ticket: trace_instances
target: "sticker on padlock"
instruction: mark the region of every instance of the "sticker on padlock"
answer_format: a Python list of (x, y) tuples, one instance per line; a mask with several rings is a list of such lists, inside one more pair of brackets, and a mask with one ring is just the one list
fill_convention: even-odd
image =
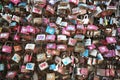
[(63, 41), (61, 40), (65, 41), (67, 40), (67, 39), (66, 35), (58, 35), (57, 38), (58, 41)]
[(68, 24), (67, 22), (63, 22), (63, 20), (60, 24), (60, 26), (66, 27)]
[(55, 41), (56, 36), (54, 35), (47, 35), (46, 38), (47, 41)]
[(40, 8), (34, 7), (33, 6), (32, 11), (33, 13), (42, 14), (42, 10)]
[(25, 50), (34, 50), (35, 46), (35, 44), (29, 43), (27, 45), (26, 43)]
[(55, 62), (58, 64), (60, 64), (62, 60), (60, 57), (56, 56), (55, 58)]
[(5, 15), (1, 14), (2, 18), (3, 18), (10, 23), (11, 23), (12, 19), (11, 17), (13, 16), (9, 14), (3, 14)]
[(14, 54), (14, 57), (13, 55), (12, 60), (18, 63), (19, 63), (19, 62), (21, 58), (18, 54)]
[(54, 43), (48, 43), (46, 47), (48, 49), (55, 49), (56, 48), (56, 44)]
[(44, 63), (40, 63), (39, 66), (40, 70), (44, 70), (49, 67), (48, 63), (46, 62), (42, 62)]
[(55, 70), (56, 69), (56, 65), (55, 64), (51, 64), (49, 67), (50, 70)]
[(13, 15), (12, 20), (18, 22), (20, 22), (20, 17), (15, 15)]
[(40, 62), (38, 61), (42, 61), (46, 60), (46, 56), (43, 52), (42, 54), (38, 54), (37, 57), (37, 61)]
[(75, 26), (73, 25), (68, 25), (66, 28), (66, 30), (71, 31), (75, 31)]
[(46, 33), (48, 33), (52, 35), (55, 33), (55, 28), (51, 28), (50, 26), (47, 26)]
[(70, 58), (71, 57), (67, 57), (63, 59), (62, 60), (63, 64), (66, 65), (70, 64), (72, 61)]
[(75, 45), (77, 41), (76, 39), (70, 38), (69, 37), (68, 45), (72, 46), (76, 46)]
[(45, 34), (38, 34), (36, 38), (36, 41), (40, 41), (38, 40), (43, 41), (44, 41), (46, 36)]
[(35, 64), (36, 63), (27, 63), (26, 65), (26, 69), (29, 70), (34, 70)]

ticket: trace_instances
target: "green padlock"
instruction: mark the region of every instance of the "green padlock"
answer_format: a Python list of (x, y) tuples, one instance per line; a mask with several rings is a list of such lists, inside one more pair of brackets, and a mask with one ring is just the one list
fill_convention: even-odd
[(2, 4), (0, 4), (0, 10), (2, 10)]

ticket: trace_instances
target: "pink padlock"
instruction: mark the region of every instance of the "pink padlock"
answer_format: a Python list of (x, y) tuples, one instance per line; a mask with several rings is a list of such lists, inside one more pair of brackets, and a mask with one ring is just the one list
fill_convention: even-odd
[(94, 25), (90, 24), (92, 25), (88, 25), (87, 27), (87, 30), (98, 30), (98, 27)]
[(92, 50), (97, 47), (93, 44), (89, 46), (88, 47), (89, 50)]
[(115, 38), (116, 37), (106, 37), (106, 39), (107, 43), (111, 44), (112, 43), (116, 43), (117, 42)]
[(64, 28), (62, 30), (62, 34), (69, 36), (70, 36), (70, 32), (68, 31)]
[(28, 25), (27, 28), (27, 32), (35, 34), (36, 33), (36, 29), (32, 26)]
[(22, 26), (21, 31), (22, 34), (29, 34), (27, 28), (28, 27)]
[(72, 4), (78, 5), (79, 1), (80, 0), (69, 0), (69, 2), (74, 3)]
[(105, 53), (109, 51), (107, 47), (105, 46), (102, 46), (98, 47), (98, 48), (101, 53)]
[(55, 41), (55, 37), (57, 36), (54, 35), (47, 35), (46, 38), (47, 41)]
[(10, 1), (16, 5), (21, 1), (19, 0), (12, 0)]
[(47, 44), (47, 47), (45, 48), (50, 49), (55, 49), (56, 48), (56, 44), (54, 43), (52, 44), (51, 43)]
[(19, 41), (20, 40), (20, 36), (17, 34), (15, 34), (14, 39), (15, 41)]
[(7, 45), (8, 42), (6, 42), (3, 46), (2, 48), (2, 52), (7, 53), (11, 53), (12, 51), (12, 45), (11, 47), (12, 43), (9, 44), (11, 45)]

